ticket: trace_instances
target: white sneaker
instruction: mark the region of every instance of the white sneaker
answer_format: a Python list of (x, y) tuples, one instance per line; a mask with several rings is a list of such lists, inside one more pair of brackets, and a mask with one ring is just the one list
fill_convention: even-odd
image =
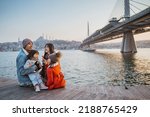
[(39, 85), (35, 85), (35, 92), (39, 92), (40, 90), (40, 89)]
[(48, 89), (47, 85), (46, 87), (42, 82), (40, 85), (40, 89)]

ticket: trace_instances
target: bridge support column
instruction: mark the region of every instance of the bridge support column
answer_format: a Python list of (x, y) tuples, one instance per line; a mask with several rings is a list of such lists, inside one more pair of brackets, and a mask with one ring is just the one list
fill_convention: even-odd
[(129, 32), (125, 32), (123, 38), (121, 52), (124, 53), (136, 53), (137, 51), (136, 45), (134, 39), (132, 31), (127, 31)]

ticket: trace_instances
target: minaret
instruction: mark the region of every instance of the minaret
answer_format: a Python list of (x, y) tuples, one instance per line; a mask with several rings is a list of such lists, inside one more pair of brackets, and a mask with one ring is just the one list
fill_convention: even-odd
[(18, 37), (18, 42), (19, 48), (21, 48), (21, 44), (20, 37)]
[(42, 33), (42, 36), (44, 40), (44, 33)]
[(20, 38), (18, 36), (18, 44), (20, 42)]
[(89, 22), (87, 22), (87, 36), (89, 36)]

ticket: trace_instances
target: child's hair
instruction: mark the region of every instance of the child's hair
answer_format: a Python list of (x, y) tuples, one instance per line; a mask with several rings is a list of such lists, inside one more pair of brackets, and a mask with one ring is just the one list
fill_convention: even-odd
[(62, 57), (62, 56), (61, 52), (57, 52), (56, 55), (56, 57), (57, 59)]
[(52, 64), (58, 62), (59, 61), (59, 57), (60, 59), (62, 55), (60, 52), (57, 52), (50, 55), (51, 62)]
[(28, 55), (27, 57), (28, 59), (32, 59), (34, 55), (34, 54), (38, 54), (40, 53), (36, 50), (31, 50)]

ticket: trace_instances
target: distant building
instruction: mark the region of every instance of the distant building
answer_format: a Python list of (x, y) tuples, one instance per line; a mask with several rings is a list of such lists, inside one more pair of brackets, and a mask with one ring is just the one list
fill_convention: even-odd
[(22, 46), (22, 40), (21, 42), (20, 38), (18, 38), (18, 48), (21, 48)]

